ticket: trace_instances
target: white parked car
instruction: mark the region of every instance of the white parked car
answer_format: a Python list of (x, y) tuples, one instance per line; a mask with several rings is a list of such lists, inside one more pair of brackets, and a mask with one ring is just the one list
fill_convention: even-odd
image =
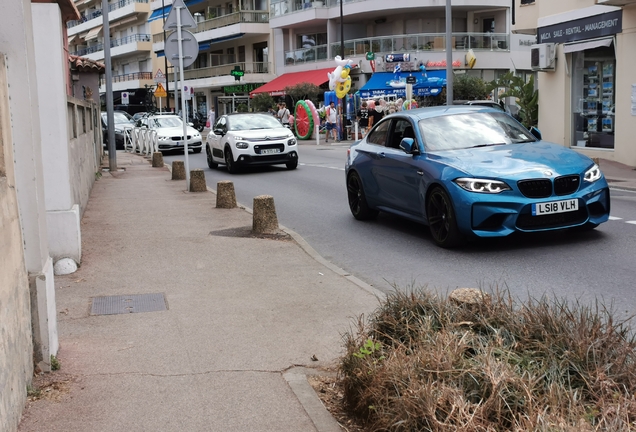
[[(145, 127), (156, 130), (158, 137), (158, 147), (159, 151), (184, 150), (183, 129), (183, 124), (181, 118), (173, 114), (155, 114), (140, 118), (137, 122), (137, 127)], [(191, 126), (187, 126), (187, 137), (188, 149), (196, 153), (200, 153), (203, 147), (201, 134)]]
[(256, 113), (234, 113), (219, 117), (207, 137), (206, 144), (207, 163), (210, 168), (215, 168), (220, 164), (225, 164), (229, 173), (236, 173), (241, 166), (285, 164), (287, 168), (291, 170), (296, 169), (298, 164), (297, 141), (292, 132), (286, 128), (275, 118), (268, 114)]

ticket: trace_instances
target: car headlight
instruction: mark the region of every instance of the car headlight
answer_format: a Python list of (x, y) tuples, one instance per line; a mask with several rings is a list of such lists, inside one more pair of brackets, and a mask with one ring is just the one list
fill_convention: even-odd
[(293, 146), (297, 144), (297, 142), (295, 138), (290, 138), (289, 140), (288, 138), (287, 145), (289, 146)]
[(454, 180), (456, 184), (466, 190), (471, 192), (484, 193), (496, 194), (505, 191), (512, 189), (505, 183), (501, 181), (486, 179), (464, 178), (459, 178)]
[(166, 136), (160, 136), (159, 135), (158, 140), (167, 140), (170, 138)]
[(584, 177), (584, 181), (591, 183), (592, 183), (600, 179), (602, 175), (600, 168), (597, 164), (594, 164), (591, 168), (586, 171)]
[(248, 147), (248, 143), (244, 142), (236, 142), (235, 145), (236, 148), (239, 149), (247, 149)]
[(198, 133), (194, 133), (193, 136), (195, 138), (199, 138), (200, 136), (200, 134)]

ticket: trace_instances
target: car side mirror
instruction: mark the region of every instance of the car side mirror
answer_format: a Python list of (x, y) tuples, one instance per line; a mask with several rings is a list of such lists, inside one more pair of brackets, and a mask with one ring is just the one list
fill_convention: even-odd
[(540, 140), (542, 140), (542, 135), (539, 129), (533, 126), (534, 127), (529, 128), (530, 133), (537, 139)]
[(219, 135), (223, 136), (224, 134), (224, 130), (221, 128), (215, 128), (213, 131), (215, 135)]
[(419, 154), (419, 149), (418, 149), (414, 139), (412, 138), (403, 138), (399, 144), (399, 148), (403, 150), (405, 153), (410, 154)]

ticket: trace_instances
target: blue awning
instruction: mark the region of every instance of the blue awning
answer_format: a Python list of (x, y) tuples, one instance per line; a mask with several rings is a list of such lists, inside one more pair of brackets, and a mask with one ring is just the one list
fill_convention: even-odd
[[(148, 19), (148, 23), (158, 19), (163, 19), (164, 14), (166, 18), (172, 8), (172, 4), (167, 6), (154, 10)], [(203, 2), (205, 0), (187, 0), (185, 2), (186, 6), (189, 6)]]
[(365, 98), (372, 98), (376, 96), (394, 95), (397, 97), (406, 97), (406, 76), (412, 76), (416, 77), (416, 82), (413, 86), (413, 96), (436, 96), (440, 94), (442, 90), (446, 85), (446, 70), (435, 70), (424, 72), (403, 72), (399, 74), (388, 72), (378, 72), (374, 73), (367, 83), (359, 90), (360, 97)]

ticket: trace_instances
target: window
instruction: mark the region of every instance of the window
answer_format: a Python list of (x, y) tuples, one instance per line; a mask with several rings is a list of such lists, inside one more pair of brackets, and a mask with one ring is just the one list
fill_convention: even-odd
[(391, 140), (387, 141), (387, 146), (392, 148), (399, 149), (399, 145), (403, 138), (415, 138), (413, 127), (409, 121), (405, 119), (395, 119), (394, 124), (393, 132), (391, 135)]
[(615, 55), (613, 47), (602, 47), (588, 50), (572, 53), (572, 62), (573, 66), (572, 77), (572, 131), (571, 146), (586, 147), (614, 149), (615, 113)]
[(245, 46), (239, 46), (238, 49), (238, 62), (245, 62)]
[(307, 34), (297, 35), (297, 48), (312, 48), (318, 45), (327, 45), (327, 33), (317, 33), (315, 34)]
[(387, 144), (387, 138), (389, 126), (391, 122), (390, 121), (386, 121), (378, 124), (378, 126), (372, 130), (367, 139), (368, 143), (384, 146)]
[(521, 0), (521, 5), (524, 5), (531, 4), (535, 3), (535, 0)]
[(82, 130), (84, 134), (87, 132), (86, 115), (86, 108), (82, 107), (80, 107), (82, 123)]

